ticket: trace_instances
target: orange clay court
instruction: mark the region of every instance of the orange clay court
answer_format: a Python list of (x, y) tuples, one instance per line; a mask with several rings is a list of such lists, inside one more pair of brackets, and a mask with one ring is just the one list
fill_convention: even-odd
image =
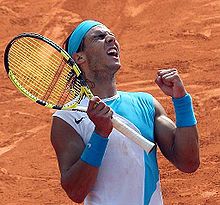
[(178, 171), (158, 152), (159, 163), (163, 196), (165, 205), (215, 205), (220, 204), (220, 69), (220, 0), (214, 0), (145, 0), (90, 0), (86, 1), (78, 0), (41, 0), (37, 1), (27, 0), (0, 0), (0, 59), (1, 63), (0, 76), (0, 107), (1, 111), (0, 124), (0, 205), (73, 205), (60, 186), (59, 175), (56, 158), (50, 142), (51, 115), (53, 111), (33, 103), (17, 91), (8, 79), (4, 69), (3, 56), (5, 47), (9, 40), (19, 33), (28, 32), (36, 32), (44, 35), (60, 45), (75, 25), (83, 19), (96, 19), (107, 25), (116, 35), (121, 45), (122, 68), (118, 74), (118, 89), (130, 91), (145, 91), (154, 95), (162, 104), (170, 117), (174, 120), (173, 106), (170, 99), (161, 92), (154, 82), (155, 75), (158, 68), (177, 67), (188, 91), (193, 97), (194, 107), (201, 135), (200, 142), (201, 166), (194, 174), (185, 174)]

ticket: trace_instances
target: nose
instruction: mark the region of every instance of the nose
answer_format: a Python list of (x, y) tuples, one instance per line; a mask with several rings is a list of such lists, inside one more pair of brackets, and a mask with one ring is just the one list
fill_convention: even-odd
[(112, 35), (107, 35), (105, 41), (106, 39), (106, 41), (108, 44), (113, 43), (115, 43), (116, 40), (114, 36)]

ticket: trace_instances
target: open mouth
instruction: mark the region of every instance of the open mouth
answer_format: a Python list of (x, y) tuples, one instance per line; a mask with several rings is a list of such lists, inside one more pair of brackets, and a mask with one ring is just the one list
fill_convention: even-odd
[(118, 57), (119, 55), (118, 51), (116, 47), (114, 47), (107, 50), (107, 55), (111, 56)]

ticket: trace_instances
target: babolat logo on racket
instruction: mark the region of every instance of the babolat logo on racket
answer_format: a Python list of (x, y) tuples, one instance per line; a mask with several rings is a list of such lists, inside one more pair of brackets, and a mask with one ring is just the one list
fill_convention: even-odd
[(67, 75), (66, 78), (67, 81), (66, 86), (66, 90), (69, 90), (73, 98), (74, 96), (74, 98), (79, 95), (80, 95), (81, 89), (81, 83), (79, 77), (78, 78), (75, 72), (75, 70), (71, 69)]
[(68, 82), (67, 85), (67, 89), (69, 89), (72, 91), (70, 92), (75, 92), (75, 87), (77, 82), (77, 78), (75, 73), (74, 70), (71, 69), (66, 78), (67, 82)]
[(71, 69), (71, 70), (68, 74), (66, 78), (66, 79), (69, 83), (71, 81), (74, 76), (75, 79), (76, 75), (74, 71), (74, 70)]

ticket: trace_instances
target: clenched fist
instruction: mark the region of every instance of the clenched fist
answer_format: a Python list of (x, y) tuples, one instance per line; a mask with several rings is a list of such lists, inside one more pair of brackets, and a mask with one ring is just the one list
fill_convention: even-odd
[(103, 102), (101, 100), (99, 97), (95, 96), (90, 100), (89, 105), (87, 111), (87, 113), (90, 119), (94, 124), (96, 133), (102, 136), (103, 137), (108, 137), (111, 132), (113, 128), (112, 119), (113, 112), (112, 109)]
[(156, 83), (165, 94), (174, 98), (180, 98), (184, 96), (185, 96), (186, 92), (182, 81), (178, 73), (177, 69), (173, 68), (169, 69), (164, 69), (158, 70), (156, 79), (155, 81)]

